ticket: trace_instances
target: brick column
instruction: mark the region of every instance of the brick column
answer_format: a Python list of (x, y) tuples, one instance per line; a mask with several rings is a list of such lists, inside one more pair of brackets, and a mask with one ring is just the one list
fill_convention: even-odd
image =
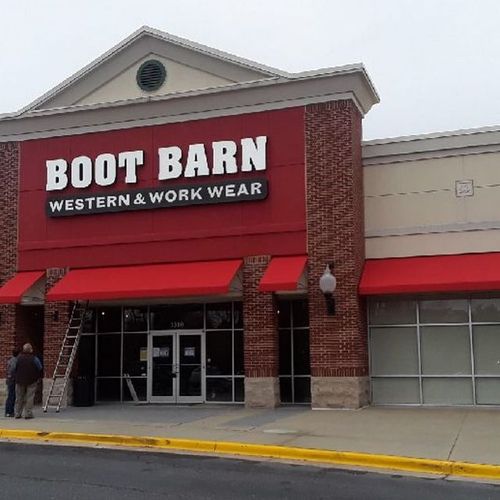
[(243, 273), (243, 302), (244, 336), (245, 388), (245, 403), (247, 407), (276, 407), (280, 403), (278, 373), (278, 341), (277, 318), (275, 303), (273, 293), (263, 293), (258, 290), (260, 281), (270, 261), (270, 256), (245, 257)]
[[(71, 306), (70, 302), (50, 302), (46, 301), (44, 319), (45, 323), (44, 334), (44, 382), (43, 387), (44, 391), (43, 398), (44, 403), (50, 387), (55, 367), (70, 318)], [(46, 285), (46, 292), (60, 280), (65, 274), (65, 269), (59, 268), (52, 268), (47, 270)], [(71, 401), (72, 395), (72, 384), (68, 383), (67, 400)]]
[[(308, 285), (310, 317), (311, 391), (313, 407), (358, 407), (368, 403), (369, 390), (367, 340), (365, 308), (357, 293), (357, 289), (364, 262), (364, 229), (363, 184), (361, 157), (361, 115), (353, 102), (348, 100), (306, 106), (305, 121), (306, 151), (308, 259), (309, 263)], [(333, 317), (326, 314), (325, 300), (319, 289), (318, 283), (327, 263), (335, 262), (334, 273), (337, 279), (336, 304), (336, 313)]]
[[(17, 272), (17, 241), (18, 191), (19, 159), (19, 143), (8, 142), (0, 144), (0, 198), (1, 202), (0, 217), (0, 286), (4, 285)], [(5, 393), (6, 362), (11, 355), (12, 349), (19, 344), (16, 334), (16, 305), (0, 305), (0, 396)]]

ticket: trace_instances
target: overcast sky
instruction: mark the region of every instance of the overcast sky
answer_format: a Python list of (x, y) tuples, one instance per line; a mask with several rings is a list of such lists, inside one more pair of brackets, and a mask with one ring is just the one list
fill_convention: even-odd
[(0, 113), (17, 110), (53, 87), (107, 50), (144, 24), (207, 45), (292, 72), (359, 62), (364, 63), (382, 100), (364, 119), (364, 139), (370, 139), (500, 124), (500, 0), (253, 0), (249, 1), (229, 0), (79, 0), (0, 0), (0, 76)]

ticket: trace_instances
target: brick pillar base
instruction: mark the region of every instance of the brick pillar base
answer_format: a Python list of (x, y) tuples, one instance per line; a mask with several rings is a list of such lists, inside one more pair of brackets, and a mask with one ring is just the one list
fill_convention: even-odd
[(280, 404), (278, 376), (278, 343), (277, 314), (273, 295), (269, 293), (261, 293), (257, 288), (270, 260), (270, 256), (245, 257), (243, 277), (244, 347), (245, 371), (245, 406), (250, 407), (263, 407), (274, 408)]
[(311, 390), (312, 408), (357, 408), (368, 405), (369, 401), (369, 377), (311, 377)]
[[(70, 378), (68, 381), (67, 387), (61, 404), (61, 409), (73, 404), (73, 380)], [(43, 378), (43, 400), (42, 404), (44, 405), (48, 396), (52, 382), (52, 378)], [(51, 405), (55, 403), (55, 401), (51, 401)], [(49, 412), (55, 410), (48, 410)]]
[(274, 408), (280, 405), (279, 381), (277, 377), (245, 377), (245, 404), (247, 407), (264, 408)]

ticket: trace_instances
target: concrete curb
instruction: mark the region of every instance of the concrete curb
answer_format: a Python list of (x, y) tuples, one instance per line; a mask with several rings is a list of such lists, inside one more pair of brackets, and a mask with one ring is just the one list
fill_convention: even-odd
[(380, 469), (481, 479), (491, 479), (500, 480), (500, 465), (471, 463), (445, 460), (441, 460), (352, 452), (303, 448), (235, 442), (213, 441), (186, 439), (137, 436), (38, 431), (34, 430), (22, 430), (0, 429), (0, 440), (23, 440), (50, 443), (79, 444), (131, 447), (189, 452), (258, 457), (338, 465)]

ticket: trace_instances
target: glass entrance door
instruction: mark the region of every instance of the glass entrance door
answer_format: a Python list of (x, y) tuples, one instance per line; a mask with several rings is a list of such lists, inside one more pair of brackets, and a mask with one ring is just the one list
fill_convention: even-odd
[(193, 403), (204, 402), (205, 372), (202, 333), (197, 331), (194, 332), (157, 332), (150, 335), (150, 351), (149, 398), (150, 402)]

